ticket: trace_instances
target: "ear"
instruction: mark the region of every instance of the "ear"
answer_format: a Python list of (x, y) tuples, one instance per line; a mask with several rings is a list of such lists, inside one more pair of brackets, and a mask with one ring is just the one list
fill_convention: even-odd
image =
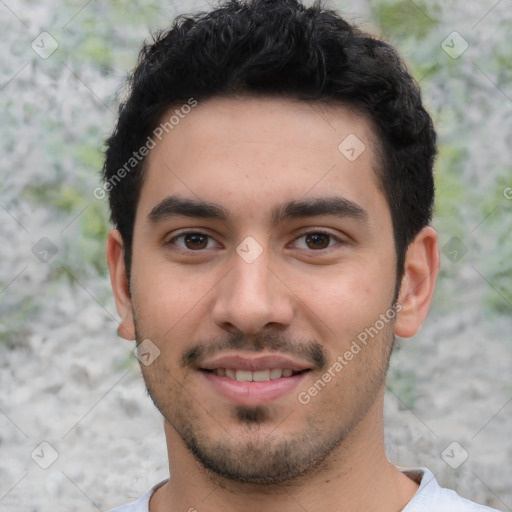
[(115, 229), (110, 232), (108, 237), (106, 253), (109, 270), (112, 289), (114, 294), (117, 311), (121, 318), (117, 331), (118, 335), (128, 340), (135, 340), (135, 327), (133, 318), (131, 298), (124, 260), (124, 243), (121, 235), (119, 231)]
[(395, 326), (395, 335), (406, 338), (414, 336), (419, 330), (429, 310), (433, 295), (439, 268), (439, 252), (437, 232), (431, 227), (425, 227), (418, 234), (407, 250), (404, 267), (404, 274), (402, 279), (398, 302), (401, 306), (397, 315)]

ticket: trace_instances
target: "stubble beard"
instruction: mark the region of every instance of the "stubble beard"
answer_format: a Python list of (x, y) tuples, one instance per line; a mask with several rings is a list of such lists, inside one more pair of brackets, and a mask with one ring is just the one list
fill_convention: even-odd
[[(265, 426), (273, 419), (271, 406), (233, 406), (232, 415), (242, 430), (236, 437), (227, 433), (220, 439), (212, 439), (209, 435), (209, 421), (219, 424), (213, 417), (203, 422), (198, 412), (202, 407), (197, 398), (192, 396), (187, 389), (187, 379), (180, 383), (171, 377), (173, 371), (162, 363), (141, 368), (148, 394), (166, 421), (180, 437), (185, 447), (214, 481), (229, 481), (233, 483), (261, 486), (277, 485), (311, 476), (330, 467), (330, 457), (336, 448), (342, 454), (343, 444), (348, 442), (360, 423), (376, 400), (385, 381), (393, 339), (392, 327), (381, 333), (383, 338), (373, 341), (384, 345), (380, 366), (371, 370), (369, 377), (363, 370), (360, 377), (368, 379), (363, 383), (352, 383), (355, 392), (360, 394), (357, 410), (348, 417), (341, 414), (339, 421), (330, 424), (319, 410), (311, 409), (301, 430), (286, 438), (279, 435), (279, 424), (272, 430)], [(146, 339), (141, 333), (137, 332), (137, 340)], [(297, 408), (310, 407), (302, 404), (297, 401)], [(286, 418), (281, 422), (286, 425)]]

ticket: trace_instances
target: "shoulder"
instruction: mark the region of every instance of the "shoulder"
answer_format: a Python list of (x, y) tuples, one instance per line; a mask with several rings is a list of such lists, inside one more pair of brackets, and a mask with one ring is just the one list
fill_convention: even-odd
[(154, 491), (169, 480), (166, 479), (153, 486), (140, 497), (140, 498), (133, 502), (110, 510), (107, 512), (149, 512), (149, 502), (151, 497)]
[(420, 486), (412, 499), (402, 512), (429, 512), (433, 510), (437, 512), (500, 512), (495, 509), (480, 505), (462, 497), (452, 490), (440, 487), (435, 477), (429, 469), (423, 467), (410, 469), (404, 468), (398, 468), (419, 482)]

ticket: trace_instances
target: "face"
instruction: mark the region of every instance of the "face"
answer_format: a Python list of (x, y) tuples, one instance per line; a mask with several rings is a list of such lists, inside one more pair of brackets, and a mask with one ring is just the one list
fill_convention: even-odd
[(322, 464), (328, 454), (362, 432), (382, 391), (393, 339), (393, 301), (395, 289), (395, 254), (390, 210), (378, 185), (372, 129), (364, 118), (340, 106), (325, 108), (287, 99), (214, 99), (200, 104), (149, 153), (134, 229), (130, 311), (125, 311), (124, 325), (134, 324), (138, 343), (149, 339), (160, 355), (150, 364), (141, 366), (148, 391), (172, 431), (203, 466), (221, 476), (240, 482), (275, 483), (297, 477)]

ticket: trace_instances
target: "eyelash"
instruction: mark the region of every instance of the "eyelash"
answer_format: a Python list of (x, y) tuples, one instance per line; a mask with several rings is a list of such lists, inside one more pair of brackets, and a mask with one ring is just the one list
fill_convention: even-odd
[[(195, 252), (199, 253), (209, 248), (199, 249), (195, 250), (176, 246), (175, 241), (189, 235), (198, 235), (206, 237), (209, 239), (213, 240), (213, 237), (200, 231), (185, 231), (165, 242), (166, 246), (174, 245), (177, 249), (177, 252), (191, 253)], [(330, 237), (330, 242), (334, 240), (337, 244), (341, 244), (344, 242), (331, 233), (321, 229), (317, 229), (305, 232), (295, 238), (294, 242), (309, 235), (321, 234)], [(329, 251), (335, 244), (329, 244), (326, 248), (318, 249), (313, 249), (305, 248), (299, 250), (306, 250), (319, 253)]]

